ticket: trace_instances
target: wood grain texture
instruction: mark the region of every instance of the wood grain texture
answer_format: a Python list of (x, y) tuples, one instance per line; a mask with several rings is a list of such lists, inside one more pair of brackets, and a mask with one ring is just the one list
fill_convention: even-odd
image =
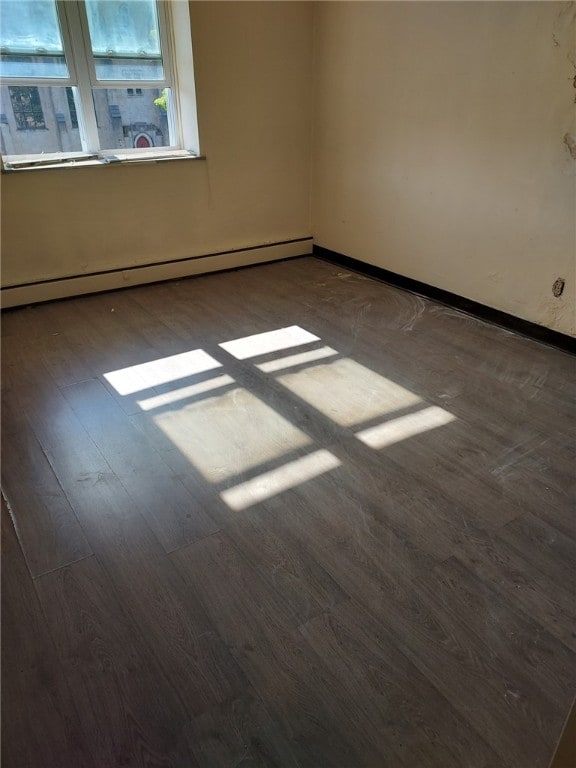
[[(63, 490), (59, 484), (39, 443), (21, 414), (11, 414), (4, 422), (17, 423), (17, 434), (8, 427), (2, 436), (2, 489), (10, 508), (14, 513), (16, 530), (31, 574), (37, 576), (89, 556), (92, 551), (73, 510)], [(21, 509), (23, 515), (14, 511)]]
[(548, 632), (561, 640), (569, 647), (576, 651), (576, 609), (573, 592), (566, 586), (559, 586), (548, 577), (532, 565), (528, 557), (521, 557), (503, 541), (484, 537), (477, 537), (472, 541), (466, 542), (456, 556), (482, 579), (488, 581), (513, 606), (517, 606), (537, 621)]
[(146, 646), (138, 629), (127, 620), (116, 599), (114, 590), (95, 558), (91, 558), (38, 579), (36, 585), (66, 678), (72, 689), (75, 701), (82, 707), (81, 716), (85, 733), (85, 747), (98, 765), (187, 766), (194, 766), (195, 762), (185, 732), (187, 717), (177, 694), (165, 681), (154, 657)]
[[(299, 761), (305, 765), (323, 764), (327, 766), (356, 765), (369, 765), (383, 759), (373, 744), (365, 742), (365, 733), (352, 728), (344, 735), (337, 725), (347, 715), (347, 705), (329, 671), (320, 669), (318, 661), (297, 635), (290, 609), (276, 592), (267, 585), (256, 570), (240, 554), (226, 535), (216, 534), (172, 555), (190, 589), (196, 589), (212, 619), (257, 692), (268, 704), (272, 717), (284, 724)], [(363, 728), (370, 726), (360, 719)]]
[[(466, 721), (462, 719), (427, 679), (385, 635), (378, 622), (373, 620), (350, 601), (345, 601), (329, 613), (314, 619), (301, 627), (301, 631), (324, 664), (337, 676), (342, 688), (341, 696), (352, 702), (372, 726), (374, 739), (381, 743), (383, 753), (392, 756), (389, 763), (411, 766), (486, 766), (498, 764), (498, 757)], [(351, 654), (356, 660), (354, 674), (350, 675), (349, 662)]]
[(504, 541), (521, 556), (528, 557), (532, 565), (557, 584), (559, 588), (574, 592), (576, 588), (576, 573), (574, 567), (576, 560), (576, 542), (556, 528), (550, 525), (533, 514), (526, 513), (500, 529), (497, 537)]
[(75, 495), (71, 502), (81, 511), (83, 524), (106, 571), (113, 583), (122, 606), (145, 635), (149, 646), (157, 655), (165, 673), (186, 700), (187, 709), (194, 714), (241, 693), (245, 681), (237, 666), (214, 629), (201, 605), (179, 577), (118, 480), (113, 475), (90, 478)]
[[(308, 258), (7, 311), (2, 323), (3, 486), (11, 503), (11, 517), (4, 515), (3, 663), (3, 762), (17, 768), (131, 766), (186, 768), (417, 768), (548, 768), (576, 687), (575, 520), (576, 405), (573, 357), (337, 266)], [(259, 347), (260, 335), (296, 326), (307, 333), (290, 341)], [(192, 352), (213, 359), (207, 369), (182, 366), (174, 356)], [(227, 342), (246, 338), (241, 355)], [(114, 386), (120, 374), (130, 386)]]
[(5, 504), (2, 500), (2, 738), (2, 762), (15, 768), (57, 768), (67, 764), (85, 768), (97, 768), (85, 750), (79, 714), (50, 635)]
[(191, 730), (193, 738), (193, 748), (199, 765), (214, 768), (231, 768), (231, 766), (245, 766), (245, 768), (258, 768), (265, 766), (272, 768), (299, 768), (302, 764), (297, 760), (293, 748), (278, 722), (273, 719), (267, 711), (261, 700), (247, 685), (244, 694), (206, 711), (194, 719)]
[(170, 551), (186, 544), (198, 537), (214, 532), (218, 528), (200, 504), (196, 503), (178, 478), (174, 477), (158, 453), (141, 440), (139, 434), (132, 426), (123, 412), (99, 382), (91, 380), (63, 389), (64, 395), (114, 472), (147, 519), (166, 551)]
[(283, 530), (281, 534), (270, 525), (268, 516), (265, 511), (249, 510), (238, 519), (232, 515), (226, 527), (227, 534), (247, 560), (259, 564), (259, 572), (265, 580), (281, 598), (295, 623), (300, 624), (346, 599), (347, 595), (320, 565), (314, 559), (309, 557), (296, 539)]

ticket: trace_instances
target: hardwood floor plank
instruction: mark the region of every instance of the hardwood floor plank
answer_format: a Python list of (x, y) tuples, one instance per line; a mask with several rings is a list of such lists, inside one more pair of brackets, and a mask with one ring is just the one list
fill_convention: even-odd
[(11, 345), (14, 339), (41, 337), (48, 332), (60, 332), (62, 328), (52, 323), (47, 328), (47, 321), (57, 303), (52, 304), (34, 305), (3, 310), (2, 314), (1, 333), (2, 339), (7, 339), (7, 346)]
[[(552, 729), (558, 725), (562, 713), (572, 700), (576, 677), (576, 655), (527, 615), (511, 606), (490, 584), (480, 580), (475, 576), (455, 558), (450, 558), (424, 577), (423, 588), (431, 600), (435, 600), (442, 610), (450, 611), (454, 617), (484, 642), (498, 658), (505, 661), (511, 680), (523, 680), (526, 687), (534, 686), (539, 694), (532, 696), (539, 707), (538, 697), (547, 700), (546, 710), (553, 713)], [(509, 695), (518, 695), (511, 691)]]
[(530, 513), (526, 513), (502, 528), (498, 533), (498, 537), (504, 541), (521, 556), (528, 557), (532, 566), (536, 568), (560, 587), (574, 594), (576, 593), (576, 575), (574, 567), (576, 560), (576, 542), (552, 526)]
[[(212, 313), (210, 309), (210, 300), (206, 301), (203, 289), (210, 290), (214, 284), (206, 281), (203, 275), (200, 284), (191, 293), (187, 285), (184, 289), (185, 297), (179, 293), (180, 285), (188, 281), (173, 281), (155, 286), (144, 286), (133, 293), (133, 300), (156, 321), (168, 327), (176, 339), (183, 343), (189, 344), (191, 349), (200, 348), (205, 344), (210, 334), (217, 334), (217, 329), (214, 325)], [(194, 298), (191, 304), (189, 298)]]
[(151, 347), (162, 357), (183, 353), (195, 347), (190, 347), (189, 341), (178, 338), (171, 329), (151, 313), (150, 307), (143, 306), (135, 299), (141, 292), (138, 290), (134, 292), (127, 292), (121, 303), (113, 300), (115, 320), (127, 326), (135, 332)]
[(163, 551), (142, 513), (105, 461), (92, 440), (65, 399), (61, 398), (56, 409), (34, 421), (53, 471), (80, 521), (91, 546), (105, 566), (124, 607), (141, 626), (146, 626), (148, 640), (177, 687), (184, 692), (192, 712), (198, 712), (218, 701), (222, 701), (242, 690), (243, 678), (201, 609), (185, 591), (184, 585), (168, 560), (162, 555)]
[(2, 762), (13, 768), (60, 768), (64, 765), (73, 765), (79, 768), (97, 768), (88, 751), (84, 749), (80, 718), (57, 656), (7, 509), (2, 500)]
[[(565, 508), (573, 497), (576, 487), (571, 477), (562, 476), (561, 480), (554, 477), (561, 471), (559, 459), (546, 455), (541, 447), (541, 437), (528, 428), (521, 444), (511, 444), (510, 440), (496, 434), (486, 427), (457, 420), (435, 431), (425, 432), (393, 446), (385, 452), (385, 458), (410, 468), (421, 477), (429, 473), (431, 478), (436, 478), (436, 484), (442, 486), (449, 467), (456, 467), (474, 491), (461, 498), (466, 503), (472, 495), (472, 503), (466, 505), (473, 514), (480, 509), (490, 527), (496, 528), (528, 510), (537, 514), (545, 507), (552, 505)], [(556, 453), (565, 452), (565, 443)], [(554, 441), (546, 440), (547, 445)]]
[[(571, 396), (574, 402), (574, 393), (570, 385), (570, 378), (574, 373), (574, 359), (567, 353), (558, 349), (551, 348), (520, 335), (470, 316), (455, 310), (430, 303), (430, 309), (426, 318), (426, 328), (438, 335), (449, 333), (458, 349), (463, 353), (473, 353), (480, 342), (483, 349), (489, 346), (491, 355), (480, 355), (477, 365), (494, 377), (517, 386), (520, 390), (519, 394), (532, 398), (536, 395), (544, 394), (551, 389)], [(527, 358), (531, 364), (525, 366)]]
[(377, 518), (373, 513), (373, 506), (367, 505), (362, 495), (356, 497), (349, 492), (340, 492), (340, 476), (337, 470), (333, 477), (327, 475), (316, 478), (297, 488), (266, 501), (261, 507), (266, 514), (269, 525), (279, 538), (290, 537), (299, 543), (305, 552), (322, 565), (321, 553), (327, 552), (333, 568), (324, 567), (344, 590), (348, 592), (341, 580), (337, 565), (339, 556), (349, 566), (358, 564), (361, 570), (374, 575), (375, 579), (382, 578), (382, 564), (390, 564), (396, 574), (401, 574), (408, 581), (418, 578), (436, 563), (437, 559), (418, 547), (412, 540), (396, 532), (383, 516)]
[(68, 495), (70, 488), (81, 484), (96, 473), (111, 473), (110, 467), (64, 396), (59, 390), (52, 398), (49, 409), (39, 408), (32, 403), (27, 405), (26, 410), (28, 421), (60, 484)]
[[(453, 709), (431, 684), (382, 633), (379, 625), (350, 601), (344, 601), (331, 611), (304, 624), (300, 630), (325, 665), (337, 675), (347, 696), (372, 724), (372, 737), (390, 755), (385, 764), (392, 766), (399, 761), (407, 766), (432, 767), (440, 766), (459, 768), (464, 765), (469, 768), (499, 765), (499, 758), (482, 738)], [(349, 659), (353, 656), (356, 661), (352, 675), (349, 666)]]
[(436, 561), (442, 561), (458, 550), (461, 540), (471, 531), (491, 528), (494, 519), (484, 514), (484, 510), (465, 504), (453, 494), (448, 495), (441, 484), (431, 482), (430, 475), (416, 474), (413, 466), (408, 468), (390, 460), (386, 452), (379, 456), (365, 458), (361, 461), (348, 455), (342, 466), (335, 472), (338, 488), (333, 489), (332, 496), (335, 504), (341, 493), (348, 505), (360, 506), (368, 527), (374, 528), (375, 536), (379, 538), (378, 525), (382, 525), (384, 533), (391, 529), (405, 542), (411, 544), (412, 548)]
[(206, 712), (194, 719), (192, 728), (194, 751), (199, 765), (214, 768), (229, 768), (240, 765), (246, 768), (304, 768), (305, 764), (299, 762), (294, 753), (292, 746), (283, 733), (278, 723), (273, 720), (255, 693), (248, 688), (245, 694)]
[[(105, 374), (121, 369), (128, 369), (133, 366), (153, 360), (159, 356), (157, 350), (136, 330), (128, 323), (123, 312), (116, 313), (118, 306), (122, 307), (123, 301), (118, 302), (114, 295), (102, 294), (96, 302), (93, 297), (57, 302), (52, 307), (56, 325), (63, 329), (51, 345), (58, 345), (59, 355), (50, 354), (50, 346), (45, 356), (47, 365), (60, 386), (67, 386), (93, 378), (98, 379), (126, 414), (140, 413), (136, 395), (121, 395), (106, 381)], [(114, 344), (109, 343), (113, 337)]]
[(38, 351), (38, 340), (25, 337), (10, 345), (9, 340), (4, 340), (2, 352), (3, 414), (5, 420), (3, 431), (10, 430), (11, 426), (9, 417), (13, 417), (20, 411), (27, 412), (29, 408), (35, 408), (36, 412), (49, 411), (52, 405), (53, 399), (58, 396), (58, 389), (50, 373)]
[(90, 363), (89, 356), (83, 344), (70, 340), (66, 333), (59, 332), (50, 334), (42, 338), (38, 338), (35, 345), (35, 353), (39, 355), (56, 384), (61, 387), (77, 383), (94, 377), (96, 372)]
[(346, 594), (318, 563), (306, 553), (296, 540), (283, 532), (282, 536), (272, 529), (265, 511), (248, 510), (244, 513), (232, 515), (224, 530), (228, 537), (249, 562), (258, 565), (258, 571), (271, 587), (281, 598), (296, 624), (300, 624), (347, 598)]
[(514, 606), (520, 609), (536, 621), (546, 630), (563, 642), (569, 648), (576, 651), (576, 610), (573, 593), (568, 589), (559, 586), (531, 565), (530, 560), (520, 556), (502, 540), (479, 537), (475, 537), (473, 541), (464, 542), (456, 557), (481, 579), (492, 585)]
[(300, 519), (294, 517), (294, 505), (275, 515), (277, 524), (286, 525), (298, 536), (320, 563), (350, 596), (381, 622), (383, 629), (394, 643), (401, 647), (415, 665), (466, 719), (473, 710), (475, 728), (498, 753), (504, 763), (509, 760), (511, 766), (521, 765), (539, 755), (541, 765), (547, 748), (545, 725), (535, 712), (524, 710), (526, 696), (518, 700), (506, 700), (505, 669), (468, 630), (455, 622), (454, 618), (416, 589), (416, 585), (425, 583), (423, 572), (397, 537), (390, 532), (383, 555), (369, 535), (342, 541), (334, 529), (330, 535), (331, 524), (324, 524), (313, 538), (311, 520), (306, 523), (305, 533)]
[[(72, 302), (59, 302), (60, 317), (59, 321), (65, 329), (67, 337), (73, 344), (88, 346), (91, 365), (97, 369), (98, 376), (108, 371), (145, 362), (156, 357), (156, 350), (125, 320), (125, 313), (122, 309), (124, 302), (121, 294), (113, 292), (92, 296), (88, 295)], [(109, 339), (114, 339), (114, 344), (109, 343)]]
[[(568, 402), (562, 402), (563, 413), (559, 413), (552, 403), (518, 396), (516, 388), (476, 369), (485, 357), (477, 346), (468, 356), (462, 356), (457, 349), (453, 349), (451, 336), (445, 336), (448, 340), (444, 349), (437, 347), (438, 340), (426, 333), (421, 340), (406, 340), (388, 345), (386, 364), (393, 378), (401, 383), (405, 381), (415, 388), (418, 393), (439, 405), (443, 404), (459, 419), (481, 427), (488, 420), (492, 429), (513, 443), (521, 440), (527, 423), (533, 426), (545, 437), (553, 424), (561, 433), (565, 431), (573, 406)], [(446, 366), (446, 355), (449, 349), (451, 358), (457, 361), (458, 367)], [(367, 351), (367, 358), (376, 365), (374, 349)], [(430, 378), (427, 371), (432, 371)]]
[(95, 551), (113, 585), (124, 610), (145, 635), (148, 645), (156, 654), (167, 677), (182, 696), (189, 711), (195, 715), (214, 705), (238, 695), (243, 689), (245, 680), (238, 667), (218, 636), (206, 613), (192, 591), (188, 590), (141, 516), (139, 510), (114, 475), (98, 473), (69, 491), (70, 499), (80, 518)]
[(14, 414), (10, 421), (19, 426), (2, 433), (2, 489), (12, 513), (16, 529), (31, 575), (35, 577), (86, 557), (92, 553), (78, 520), (55, 476), (43, 451), (22, 414)]
[(382, 760), (382, 755), (364, 744), (367, 755), (362, 755), (361, 743), (366, 736), (351, 729), (344, 737), (342, 725), (345, 721), (346, 700), (334, 685), (329, 673), (320, 670), (316, 659), (308, 654), (292, 628), (291, 616), (280, 597), (272, 591), (259, 575), (239, 554), (223, 534), (216, 534), (171, 555), (186, 580), (189, 589), (194, 590), (257, 692), (268, 705), (272, 717), (281, 724), (294, 749), (297, 760), (304, 765), (340, 766), (345, 765), (370, 766)]
[(72, 689), (75, 701), (84, 703), (80, 714), (89, 739), (84, 747), (98, 765), (166, 766), (188, 768), (196, 763), (185, 735), (189, 720), (178, 696), (165, 680), (156, 662), (135, 626), (127, 620), (116, 599), (114, 590), (95, 558), (91, 558), (38, 579), (36, 585), (66, 677)]
[(133, 427), (126, 416), (99, 382), (92, 380), (62, 390), (69, 403), (113, 470), (143, 513), (160, 542), (168, 552), (183, 546), (199, 537), (208, 535), (218, 529), (200, 503), (192, 497), (178, 478), (174, 477), (160, 456)]

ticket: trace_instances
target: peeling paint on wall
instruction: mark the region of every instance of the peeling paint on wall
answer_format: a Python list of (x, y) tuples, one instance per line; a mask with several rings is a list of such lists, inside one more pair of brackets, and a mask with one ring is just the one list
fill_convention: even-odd
[(542, 318), (541, 323), (551, 328), (558, 327), (563, 327), (567, 322), (569, 326), (566, 330), (567, 333), (572, 334), (576, 333), (576, 328), (572, 327), (570, 309), (565, 302), (559, 303), (557, 299), (550, 298), (543, 301), (540, 310)]
[(554, 23), (552, 33), (553, 46), (565, 49), (568, 60), (576, 67), (576, 47), (574, 41), (574, 35), (573, 28), (576, 21), (576, 3), (571, 2), (564, 4), (558, 14)]
[(576, 160), (576, 137), (570, 133), (566, 133), (563, 140), (565, 145), (567, 146), (569, 151), (572, 158)]

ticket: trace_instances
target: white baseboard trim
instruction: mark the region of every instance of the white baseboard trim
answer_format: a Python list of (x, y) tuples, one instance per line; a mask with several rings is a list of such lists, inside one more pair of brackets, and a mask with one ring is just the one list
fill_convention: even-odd
[(186, 259), (140, 266), (106, 272), (55, 279), (2, 288), (1, 293), (2, 308), (9, 308), (51, 300), (157, 282), (257, 264), (266, 262), (312, 254), (313, 241), (311, 237), (283, 243), (272, 244), (240, 250)]

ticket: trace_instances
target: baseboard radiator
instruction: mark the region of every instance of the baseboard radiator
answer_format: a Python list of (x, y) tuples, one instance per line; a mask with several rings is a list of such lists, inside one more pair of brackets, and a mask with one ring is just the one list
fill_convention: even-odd
[(194, 257), (148, 264), (85, 274), (46, 279), (22, 284), (3, 287), (0, 292), (2, 308), (16, 307), (51, 300), (157, 282), (237, 268), (311, 254), (313, 245), (312, 236), (292, 240)]

